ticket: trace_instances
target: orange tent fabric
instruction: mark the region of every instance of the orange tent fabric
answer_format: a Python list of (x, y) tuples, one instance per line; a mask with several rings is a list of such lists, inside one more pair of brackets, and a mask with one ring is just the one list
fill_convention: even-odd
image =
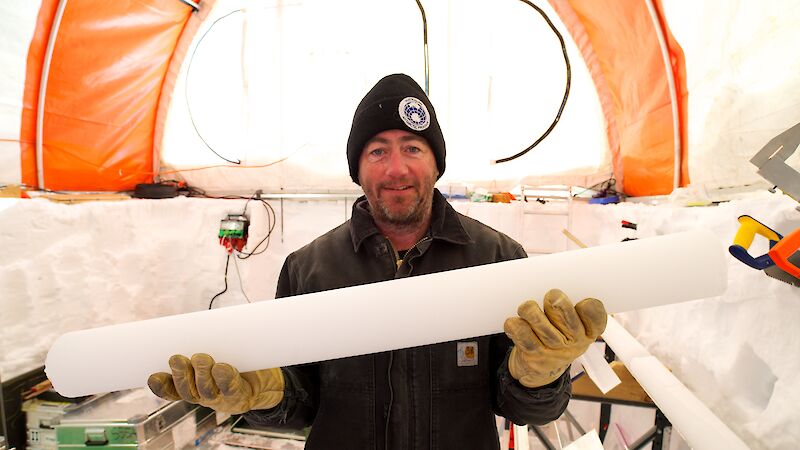
[[(111, 191), (130, 190), (138, 183), (151, 182), (158, 168), (156, 139), (162, 129), (157, 111), (171, 94), (180, 61), (193, 37), (204, 14), (187, 24), (193, 9), (182, 2), (141, 1), (101, 3), (67, 2), (50, 67), (45, 108), (42, 164), (44, 185), (38, 186), (36, 160), (36, 110), (44, 55), (58, 1), (43, 0), (34, 37), (29, 50), (20, 143), (23, 184), (55, 190)], [(644, 2), (617, 2), (613, 0), (550, 0), (575, 39), (592, 74), (606, 118), (607, 131), (618, 187), (633, 196), (666, 194), (672, 192), (675, 161), (675, 127), (673, 123), (673, 107), (679, 112), (678, 133), (681, 150), (680, 186), (688, 184), (685, 65), (682, 51), (666, 26), (659, 1), (654, 0), (655, 21)], [(667, 45), (678, 102), (673, 106), (658, 37), (662, 32)], [(203, 5), (206, 13), (212, 2)]]
[(30, 186), (38, 186), (37, 177), (36, 152), (36, 114), (45, 50), (56, 11), (58, 0), (42, 0), (41, 5), (37, 19), (36, 30), (31, 41), (28, 53), (21, 125), (20, 139), (21, 155), (21, 180), (23, 184)]
[[(578, 0), (560, 1), (550, 0), (551, 4), (557, 11), (578, 45), (588, 65), (600, 97), (607, 123), (607, 132), (613, 159), (615, 176), (627, 194), (635, 196), (668, 194), (672, 191), (675, 160), (675, 131), (673, 120), (672, 104), (656, 27), (645, 2), (620, 2), (612, 0)], [(655, 2), (654, 6), (668, 46), (678, 102), (681, 160), (679, 186), (688, 185), (688, 170), (686, 122), (687, 99), (685, 63), (682, 50), (670, 33), (663, 18), (660, 2)]]
[[(134, 2), (69, 2), (63, 15), (50, 67), (45, 106), (42, 161), (44, 174), (44, 188), (55, 190), (114, 191), (132, 189), (136, 184), (153, 180), (153, 136), (157, 103), (166, 71), (177, 41), (192, 10), (189, 6), (180, 2), (151, 1)], [(35, 163), (36, 110), (42, 62), (53, 19), (56, 1), (43, 1), (35, 35), (29, 55), (21, 135), (23, 139), (23, 183), (38, 186)]]

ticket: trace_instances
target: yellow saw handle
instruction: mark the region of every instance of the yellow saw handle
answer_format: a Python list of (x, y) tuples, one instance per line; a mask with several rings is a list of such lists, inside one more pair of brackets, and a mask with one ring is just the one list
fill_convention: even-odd
[(770, 249), (782, 239), (781, 235), (750, 216), (746, 215), (742, 215), (738, 219), (740, 226), (734, 238), (734, 243), (729, 248), (729, 252), (741, 262), (757, 270), (762, 270), (775, 264), (767, 253), (756, 258), (749, 254), (748, 250), (752, 243), (756, 234), (762, 235), (770, 241), (769, 245)]
[(757, 220), (748, 215), (743, 215), (738, 218), (740, 226), (734, 238), (734, 245), (738, 245), (748, 250), (753, 241), (756, 234), (762, 235), (770, 241), (777, 242), (781, 240), (781, 236), (776, 232)]

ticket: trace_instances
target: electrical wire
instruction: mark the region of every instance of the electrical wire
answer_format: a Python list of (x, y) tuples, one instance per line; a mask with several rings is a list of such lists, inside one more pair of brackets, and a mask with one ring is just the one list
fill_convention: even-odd
[(189, 94), (188, 90), (192, 64), (195, 54), (201, 43), (218, 22), (238, 12), (242, 12), (244, 9), (237, 9), (226, 14), (216, 19), (203, 34), (198, 41), (197, 45), (193, 49), (189, 59), (186, 74), (186, 78), (184, 86), (185, 101), (190, 121), (197, 135), (210, 151), (223, 160), (230, 163), (240, 165), (242, 160), (231, 160), (221, 155), (211, 147), (209, 143), (202, 136), (194, 120), (189, 100)]
[(178, 0), (181, 2), (191, 7), (194, 10), (191, 12), (195, 12), (199, 10), (199, 5), (196, 3), (190, 0)]
[(274, 161), (265, 164), (247, 165), (233, 165), (235, 166), (221, 164), (215, 165), (196, 167), (184, 169), (177, 169), (160, 172), (146, 172), (144, 173), (162, 176), (169, 174), (179, 173), (203, 170), (218, 168), (237, 169), (252, 169), (269, 167), (283, 162), (291, 158), (298, 152), (309, 144), (305, 144), (292, 151), (289, 155)]
[(429, 96), (430, 95), (429, 86), (429, 73), (430, 75), (429, 66), (428, 36), (428, 30), (426, 14), (423, 6), (420, 0), (416, 0), (416, 3), (420, 11), (423, 27), (423, 49), (424, 63), (425, 85), (425, 94)]
[(244, 169), (263, 168), (267, 167), (286, 161), (290, 156), (285, 157), (269, 163), (258, 165), (240, 165), (232, 166), (220, 164), (221, 165), (215, 165), (191, 168), (187, 169), (178, 169), (161, 172), (159, 172), (159, 175), (163, 175), (177, 173), (211, 169), (214, 168), (221, 168)]
[[(251, 197), (245, 205), (245, 210), (242, 215), (246, 212), (247, 204), (252, 200), (260, 201), (265, 208), (267, 220), (267, 233), (261, 241), (255, 246), (251, 252), (246, 252), (238, 251), (236, 257), (239, 259), (246, 259), (252, 256), (260, 255), (266, 251), (269, 246), (271, 236), (276, 224), (276, 214), (272, 206), (257, 194), (255, 196)], [(266, 242), (266, 244), (263, 249), (259, 250), (259, 247)], [(243, 257), (239, 255), (245, 255)]]
[(244, 289), (242, 281), (242, 278), (240, 274), (238, 264), (236, 260), (240, 258), (234, 258), (233, 261), (234, 261), (234, 265), (239, 283), (240, 288), (243, 295), (248, 303), (252, 303), (252, 302), (247, 295)]
[[(252, 303), (243, 286), (243, 281), (239, 269), (237, 259), (248, 259), (249, 257), (261, 254), (265, 252), (269, 246), (269, 241), (276, 224), (276, 214), (273, 207), (261, 197), (261, 191), (258, 191), (253, 195), (249, 197), (239, 196), (226, 196), (218, 197), (206, 195), (203, 190), (186, 186), (187, 195), (192, 196), (216, 199), (248, 199), (243, 208), (242, 215), (246, 215), (248, 206), (251, 201), (259, 201), (265, 209), (267, 220), (267, 231), (266, 235), (254, 248), (251, 252), (236, 251), (233, 247), (230, 238), (224, 238), (229, 240), (230, 247), (234, 256), (234, 266), (237, 275), (239, 286), (243, 295), (248, 303)], [(211, 299), (208, 309), (212, 309), (215, 299), (227, 291), (228, 287), (227, 281), (229, 265), (231, 258), (231, 253), (227, 254), (224, 279), (225, 284), (225, 288)], [(266, 241), (266, 245), (263, 249), (259, 249)]]
[(226, 259), (226, 263), (224, 277), (224, 289), (212, 297), (211, 301), (210, 301), (208, 309), (212, 309), (215, 299), (227, 291), (228, 287), (227, 278), (228, 274), (228, 270), (230, 259), (230, 254), (228, 254)]
[(544, 133), (529, 146), (525, 149), (514, 155), (509, 157), (502, 158), (492, 161), (493, 165), (514, 160), (524, 155), (537, 146), (540, 142), (546, 138), (555, 127), (559, 121), (562, 114), (569, 95), (571, 84), (571, 68), (566, 48), (564, 39), (545, 12), (540, 8), (527, 0), (519, 0), (535, 9), (544, 19), (557, 37), (560, 43), (566, 67), (566, 84), (563, 98), (557, 113), (553, 121)]
[[(573, 198), (578, 196), (586, 192), (591, 190), (595, 190), (602, 194), (607, 195), (609, 194), (614, 195), (623, 195), (615, 189), (616, 181), (614, 177), (611, 178), (604, 180), (584, 189), (584, 190), (572, 195)], [(599, 187), (601, 189), (595, 189)]]

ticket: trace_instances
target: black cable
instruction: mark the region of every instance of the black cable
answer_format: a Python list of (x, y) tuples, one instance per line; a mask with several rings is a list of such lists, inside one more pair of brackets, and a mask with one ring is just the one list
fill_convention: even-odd
[[(259, 255), (265, 252), (268, 248), (272, 232), (274, 231), (277, 221), (277, 217), (273, 207), (260, 196), (260, 191), (249, 197), (236, 195), (216, 196), (208, 195), (200, 189), (187, 186), (186, 189), (189, 197), (193, 196), (214, 199), (247, 199), (242, 214), (245, 215), (247, 210), (247, 206), (249, 202), (255, 200), (261, 202), (267, 214), (267, 221), (268, 227), (266, 236), (255, 246), (251, 252), (238, 251), (236, 257), (243, 260), (253, 256)], [(266, 246), (259, 251), (260, 246), (266, 242)], [(239, 255), (245, 255), (243, 257)]]
[(190, 186), (186, 186), (182, 188), (178, 188), (179, 192), (185, 192), (186, 197), (206, 197), (205, 191), (201, 189), (194, 187)]
[[(271, 236), (276, 224), (276, 215), (274, 210), (271, 205), (262, 199), (260, 200), (264, 206), (267, 213), (268, 230), (266, 235), (254, 248), (251, 252), (238, 252), (237, 256), (240, 259), (246, 259), (250, 257), (264, 253), (269, 246)], [(266, 246), (259, 251), (259, 247), (266, 241)], [(247, 255), (243, 257), (238, 256), (241, 254)]]
[(220, 199), (233, 200), (237, 199), (250, 200), (255, 198), (255, 194), (252, 196), (231, 195), (215, 196), (209, 195), (202, 189), (190, 186), (186, 186), (184, 189), (186, 190), (189, 197), (199, 197), (213, 199)]
[[(276, 215), (272, 206), (259, 196), (254, 196), (248, 202), (254, 199), (260, 201), (264, 207), (267, 213), (267, 220), (268, 228), (267, 233), (263, 239), (255, 246), (251, 252), (246, 252), (238, 251), (236, 257), (243, 260), (253, 256), (259, 255), (263, 253), (268, 249), (271, 236), (276, 224)], [(259, 247), (266, 241), (266, 246), (259, 251)], [(245, 209), (246, 210), (247, 203), (246, 202)], [(246, 255), (243, 257), (238, 255)]]
[[(237, 258), (242, 259), (246, 259), (252, 256), (259, 255), (265, 252), (269, 246), (269, 240), (277, 222), (277, 216), (273, 207), (257, 193), (250, 197), (246, 197), (239, 195), (225, 195), (218, 197), (206, 194), (204, 190), (187, 186), (188, 197), (198, 197), (209, 198), (217, 200), (247, 200), (244, 206), (243, 216), (247, 211), (247, 205), (252, 200), (257, 200), (261, 202), (267, 212), (267, 235), (254, 247), (252, 252), (237, 252)], [(259, 251), (257, 249), (266, 241), (268, 246)], [(245, 256), (240, 258), (240, 254)]]
[(247, 200), (252, 197), (248, 197), (236, 195), (232, 195), (214, 196), (206, 194), (203, 190), (195, 188), (188, 188), (190, 192), (190, 197), (199, 197), (211, 199), (215, 199), (234, 200), (240, 199)]
[[(236, 195), (216, 196), (207, 195), (203, 190), (187, 186), (186, 189), (188, 197), (200, 197), (214, 199), (246, 199), (247, 201), (243, 209), (242, 215), (246, 214), (248, 202), (255, 200), (261, 202), (266, 211), (268, 228), (265, 237), (255, 246), (251, 252), (238, 251), (236, 257), (242, 260), (264, 253), (269, 248), (270, 239), (277, 222), (277, 217), (274, 208), (265, 200), (261, 196), (259, 191), (255, 194), (249, 197)], [(266, 246), (259, 251), (260, 246), (266, 242)]]
[(542, 16), (558, 38), (560, 43), (566, 67), (566, 85), (564, 95), (560, 106), (555, 118), (546, 131), (527, 148), (512, 156), (503, 158), (493, 161), (494, 164), (504, 163), (523, 156), (536, 146), (549, 135), (559, 121), (568, 98), (571, 84), (571, 68), (565, 44), (563, 37), (543, 10), (527, 0), (520, 0), (533, 8)]
[[(621, 194), (620, 192), (616, 191), (615, 187), (616, 185), (616, 181), (614, 177), (604, 180), (584, 189), (583, 191), (573, 194), (573, 198), (578, 196), (590, 190), (596, 190), (600, 192), (615, 194)], [(598, 187), (601, 189), (594, 189)]]
[[(266, 251), (269, 245), (269, 239), (274, 229), (276, 221), (275, 211), (270, 204), (260, 197), (261, 190), (249, 198), (240, 196), (232, 196), (214, 197), (206, 195), (203, 191), (199, 189), (195, 191), (198, 196), (217, 199), (241, 199), (248, 198), (243, 209), (242, 215), (246, 215), (248, 205), (250, 201), (255, 200), (260, 201), (267, 212), (268, 231), (266, 235), (256, 246), (252, 252), (236, 252), (235, 257), (243, 260), (255, 255), (258, 255)], [(226, 260), (224, 283), (224, 289), (213, 297), (209, 304), (209, 310), (212, 309), (215, 299), (227, 291), (228, 287), (227, 278), (230, 260), (231, 258), (231, 253), (228, 253)], [(266, 240), (267, 244), (262, 250), (258, 251), (258, 249)], [(249, 299), (243, 289), (242, 292), (249, 304)], [(237, 266), (237, 272), (241, 286), (241, 276), (238, 271)], [(191, 192), (192, 188), (186, 187)], [(241, 257), (240, 253), (247, 256)]]
[(199, 9), (199, 5), (196, 3), (190, 0), (178, 0), (181, 2), (191, 7), (194, 10), (191, 12), (197, 12)]
[(423, 6), (420, 0), (416, 0), (417, 5), (420, 11), (423, 25), (423, 45), (424, 61), (425, 83), (425, 94), (429, 96), (430, 95), (429, 88), (429, 65), (428, 42), (427, 23), (426, 14)]
[(238, 165), (241, 164), (241, 160), (231, 160), (224, 157), (215, 151), (202, 136), (199, 131), (193, 118), (192, 112), (189, 101), (189, 95), (188, 90), (190, 73), (193, 60), (196, 52), (205, 37), (219, 21), (230, 16), (235, 13), (244, 11), (242, 9), (238, 9), (216, 19), (203, 34), (194, 48), (190, 56), (187, 68), (184, 88), (185, 92), (185, 99), (189, 117), (192, 125), (197, 135), (210, 151), (220, 158), (227, 162)]
[(230, 253), (227, 255), (226, 262), (224, 278), (224, 289), (212, 297), (211, 301), (210, 301), (208, 309), (212, 309), (213, 304), (216, 298), (218, 297), (227, 291), (228, 287), (227, 280), (228, 269), (230, 260)]

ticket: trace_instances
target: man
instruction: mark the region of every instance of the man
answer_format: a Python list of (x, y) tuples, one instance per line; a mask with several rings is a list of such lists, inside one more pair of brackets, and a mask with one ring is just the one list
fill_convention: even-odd
[[(298, 366), (239, 373), (227, 364), (214, 362), (210, 355), (174, 356), (170, 359), (171, 373), (152, 374), (148, 382), (154, 393), (168, 399), (183, 399), (233, 413), (244, 413), (250, 423), (299, 428), (312, 425), (306, 449), (499, 449), (494, 413), (520, 424), (543, 424), (558, 418), (565, 409), (570, 396), (569, 366), (605, 329), (606, 313), (600, 300), (586, 299), (574, 306), (560, 290), (550, 290), (543, 299), (544, 311), (532, 300), (521, 304), (516, 315), (503, 324), (506, 333)], [(355, 202), (351, 219), (287, 257), (278, 281), (277, 298), (527, 257), (521, 246), (505, 235), (456, 212), (433, 185), (445, 170), (445, 143), (432, 106), (422, 89), (409, 76), (397, 74), (383, 78), (369, 91), (356, 109), (346, 151), (352, 180), (363, 187), (365, 196)], [(392, 333), (392, 317), (386, 317), (386, 333)]]

